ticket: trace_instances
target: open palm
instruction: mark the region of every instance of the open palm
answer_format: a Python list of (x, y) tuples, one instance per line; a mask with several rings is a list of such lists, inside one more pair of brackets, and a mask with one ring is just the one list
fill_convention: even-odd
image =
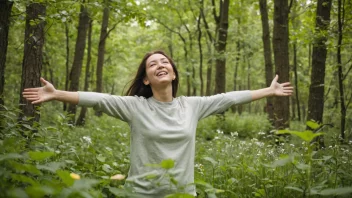
[(45, 86), (41, 87), (35, 88), (30, 88), (24, 89), (23, 93), (22, 93), (24, 98), (29, 101), (31, 101), (32, 104), (38, 104), (44, 102), (49, 101), (54, 99), (54, 94), (56, 90), (54, 86), (43, 78), (40, 78), (41, 83)]
[(292, 95), (293, 91), (293, 87), (291, 86), (290, 82), (281, 83), (281, 84), (277, 82), (278, 80), (278, 75), (276, 75), (272, 82), (270, 87), (273, 91), (273, 95), (276, 96), (288, 96)]

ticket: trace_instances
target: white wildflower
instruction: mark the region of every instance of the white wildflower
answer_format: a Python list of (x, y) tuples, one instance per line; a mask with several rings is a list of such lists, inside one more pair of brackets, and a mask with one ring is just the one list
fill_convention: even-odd
[(234, 136), (238, 137), (238, 132), (231, 132), (231, 136), (234, 137)]
[(224, 132), (219, 129), (216, 130), (218, 134), (224, 134), (222, 133)]
[(105, 147), (106, 150), (111, 151), (113, 150), (109, 147)]
[(83, 136), (83, 140), (84, 140), (89, 144), (93, 143), (92, 142), (91, 138), (88, 136)]

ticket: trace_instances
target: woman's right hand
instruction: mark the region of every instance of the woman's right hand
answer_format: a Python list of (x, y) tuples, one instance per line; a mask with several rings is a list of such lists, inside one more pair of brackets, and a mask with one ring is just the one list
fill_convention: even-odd
[(23, 93), (22, 93), (24, 98), (29, 101), (31, 101), (32, 104), (37, 104), (41, 103), (55, 99), (55, 92), (56, 90), (54, 86), (43, 78), (40, 78), (41, 83), (45, 86), (41, 87), (35, 88), (28, 88), (24, 89)]

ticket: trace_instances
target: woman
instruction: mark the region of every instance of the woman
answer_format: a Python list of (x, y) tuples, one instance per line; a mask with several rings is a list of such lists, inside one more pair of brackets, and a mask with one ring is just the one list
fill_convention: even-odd
[[(235, 91), (207, 97), (176, 97), (179, 79), (177, 68), (171, 59), (163, 51), (156, 51), (146, 54), (140, 65), (135, 78), (131, 86), (128, 90), (126, 96), (114, 96), (106, 94), (87, 92), (71, 92), (56, 90), (53, 85), (41, 78), (44, 87), (24, 89), (23, 96), (34, 104), (36, 104), (52, 100), (56, 100), (93, 108), (99, 110), (124, 121), (130, 125), (131, 131), (130, 157), (131, 164), (125, 186), (132, 188), (135, 192), (146, 197), (163, 197), (176, 191), (196, 195), (195, 188), (192, 184), (194, 179), (195, 136), (197, 124), (199, 120), (213, 114), (222, 112), (234, 104), (240, 104), (270, 96), (288, 96), (292, 94), (293, 90), (289, 83), (278, 84), (278, 75), (274, 79), (270, 87), (252, 91)], [(171, 171), (177, 183), (170, 185), (169, 178), (165, 178), (165, 170), (161, 170), (152, 166), (145, 166), (149, 164), (157, 164), (166, 159), (171, 159), (175, 161), (175, 166)], [(154, 179), (150, 179), (151, 174)]]

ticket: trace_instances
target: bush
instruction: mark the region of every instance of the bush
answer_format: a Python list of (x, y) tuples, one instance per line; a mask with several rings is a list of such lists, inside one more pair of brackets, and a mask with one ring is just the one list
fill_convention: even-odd
[(258, 133), (262, 132), (267, 133), (271, 130), (271, 125), (265, 114), (256, 114), (254, 115), (246, 113), (241, 114), (225, 113), (225, 116), (219, 115), (213, 116), (206, 118), (202, 120), (198, 123), (197, 134), (198, 134), (208, 140), (214, 139), (216, 133), (220, 133), (229, 134), (236, 132), (240, 138), (253, 138), (258, 137)]

